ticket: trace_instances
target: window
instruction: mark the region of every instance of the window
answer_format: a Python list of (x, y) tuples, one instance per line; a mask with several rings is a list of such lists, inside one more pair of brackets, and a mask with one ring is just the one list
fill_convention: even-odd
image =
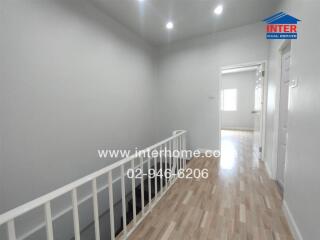
[(237, 109), (237, 89), (223, 89), (221, 95), (221, 110), (224, 111), (236, 111)]

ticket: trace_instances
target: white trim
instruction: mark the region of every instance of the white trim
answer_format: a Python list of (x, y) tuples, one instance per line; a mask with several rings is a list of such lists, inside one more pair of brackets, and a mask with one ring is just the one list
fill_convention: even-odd
[(222, 122), (222, 113), (221, 109), (222, 101), (221, 102), (222, 96), (222, 72), (224, 68), (222, 66), (219, 71), (218, 92), (218, 124), (219, 130), (218, 135), (219, 139), (218, 141), (219, 145), (218, 146), (221, 151), (221, 140), (222, 134), (221, 136)]
[(253, 128), (239, 127), (222, 127), (221, 130), (228, 130), (243, 131), (254, 131), (254, 129)]
[(267, 117), (267, 113), (268, 95), (268, 66), (269, 68), (268, 63), (266, 60), (264, 63), (264, 73), (263, 92), (263, 97), (262, 116), (262, 127), (261, 125), (262, 132), (262, 140), (261, 144), (262, 148), (261, 156), (261, 160), (265, 162), (266, 142), (266, 131), (267, 125), (266, 127)]
[(262, 60), (260, 61), (256, 61), (243, 63), (239, 64), (231, 65), (223, 66), (221, 67), (221, 71), (226, 70), (228, 70), (238, 68), (243, 68), (247, 67), (258, 66), (262, 64), (262, 63), (266, 63), (266, 60)]
[(303, 240), (303, 238), (299, 229), (289, 208), (285, 200), (283, 200), (283, 203), (282, 208), (285, 216), (289, 225), (289, 227), (293, 236), (295, 240)]
[(236, 73), (250, 71), (256, 71), (258, 68), (258, 66), (245, 66), (243, 67), (234, 68), (224, 69), (220, 72), (223, 74), (225, 74)]

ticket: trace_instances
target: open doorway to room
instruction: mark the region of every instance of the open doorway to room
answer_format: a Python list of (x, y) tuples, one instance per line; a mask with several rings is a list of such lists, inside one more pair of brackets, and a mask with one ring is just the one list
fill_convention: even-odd
[(246, 153), (241, 153), (237, 151), (238, 146), (246, 145), (243, 149), (247, 149), (249, 154), (256, 160), (263, 160), (265, 128), (265, 116), (266, 108), (265, 104), (266, 88), (266, 74), (265, 70), (266, 66), (266, 61), (253, 63), (222, 67), (220, 75), (220, 88), (221, 92), (220, 105), (220, 126), (221, 162), (228, 161), (232, 161), (231, 152), (237, 152), (237, 155)]

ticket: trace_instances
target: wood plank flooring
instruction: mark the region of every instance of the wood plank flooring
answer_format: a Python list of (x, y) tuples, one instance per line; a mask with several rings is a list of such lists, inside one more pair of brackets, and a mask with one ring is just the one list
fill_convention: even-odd
[(293, 239), (281, 208), (282, 204), (281, 196), (275, 183), (268, 177), (264, 164), (256, 158), (252, 147), (253, 136), (251, 132), (235, 131), (223, 131), (222, 138), (222, 158), (218, 159), (201, 157), (190, 161), (188, 168), (209, 168), (209, 179), (179, 179), (163, 197), (158, 204), (128, 239), (133, 240), (150, 240), (155, 239), (166, 240), (199, 239), (232, 240), (289, 240)]

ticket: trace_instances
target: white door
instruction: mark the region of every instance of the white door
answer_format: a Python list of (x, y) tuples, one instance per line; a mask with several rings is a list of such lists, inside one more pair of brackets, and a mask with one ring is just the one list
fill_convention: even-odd
[(254, 152), (257, 158), (261, 159), (262, 143), (262, 135), (261, 131), (262, 127), (262, 118), (261, 114), (262, 112), (263, 88), (264, 76), (265, 72), (264, 68), (264, 64), (261, 64), (257, 70), (255, 86), (254, 99), (254, 104), (252, 112), (254, 121), (254, 142), (253, 144)]
[(288, 131), (287, 133), (288, 113), (289, 87), (290, 75), (289, 77), (290, 69), (290, 47), (283, 50), (281, 64), (281, 72), (280, 93), (279, 116), (278, 144), (277, 163), (277, 180), (282, 187), (284, 186), (284, 178), (286, 158), (287, 143), (287, 139)]

